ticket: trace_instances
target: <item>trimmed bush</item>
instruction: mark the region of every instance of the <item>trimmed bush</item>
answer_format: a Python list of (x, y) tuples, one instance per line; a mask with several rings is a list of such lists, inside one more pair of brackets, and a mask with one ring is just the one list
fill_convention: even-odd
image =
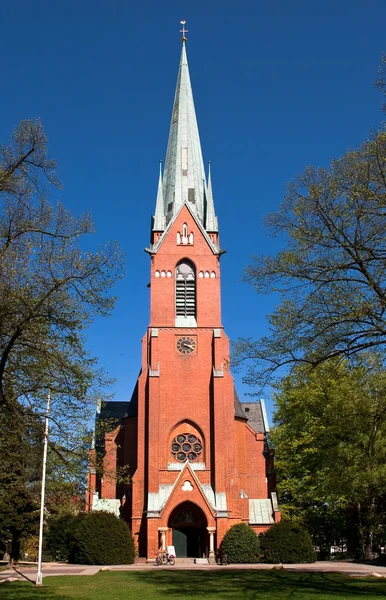
[(310, 535), (306, 530), (296, 523), (289, 521), (282, 521), (272, 526), (268, 531), (260, 536), (260, 546), (262, 555), (261, 562), (274, 563), (310, 563), (316, 561), (316, 555)]
[(130, 564), (134, 562), (135, 550), (133, 538), (127, 523), (110, 513), (104, 512), (91, 512), (82, 515), (82, 517), (75, 527), (73, 538), (69, 555), (69, 562), (77, 564), (93, 564), (97, 565), (126, 564)]
[(81, 517), (73, 514), (68, 514), (61, 517), (50, 520), (48, 524), (48, 532), (45, 538), (46, 549), (51, 559), (55, 561), (68, 561), (71, 547), (72, 546), (75, 527)]
[(259, 540), (256, 534), (247, 524), (240, 523), (231, 527), (226, 533), (220, 547), (220, 553), (226, 554), (229, 563), (240, 563), (245, 564), (258, 562), (260, 553)]

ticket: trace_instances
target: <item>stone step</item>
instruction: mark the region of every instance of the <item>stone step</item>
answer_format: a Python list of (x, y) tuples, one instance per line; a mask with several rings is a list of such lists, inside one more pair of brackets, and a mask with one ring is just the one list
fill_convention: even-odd
[(194, 559), (195, 564), (208, 564), (209, 562), (207, 558), (198, 558)]
[(176, 557), (175, 562), (177, 565), (186, 564), (194, 564), (195, 560), (196, 560), (195, 558), (187, 557), (179, 557), (181, 558)]

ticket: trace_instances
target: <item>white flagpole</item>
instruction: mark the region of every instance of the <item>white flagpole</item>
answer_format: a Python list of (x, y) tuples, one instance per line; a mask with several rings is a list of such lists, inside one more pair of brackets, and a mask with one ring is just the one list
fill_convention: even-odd
[(38, 562), (38, 569), (36, 581), (36, 585), (42, 585), (43, 578), (42, 569), (42, 557), (43, 535), (44, 510), (45, 502), (45, 491), (46, 469), (47, 456), (48, 434), (48, 426), (50, 406), (50, 391), (48, 391), (46, 412), (45, 419), (44, 444), (43, 455), (42, 477), (41, 492), (40, 524), (39, 529), (39, 539)]

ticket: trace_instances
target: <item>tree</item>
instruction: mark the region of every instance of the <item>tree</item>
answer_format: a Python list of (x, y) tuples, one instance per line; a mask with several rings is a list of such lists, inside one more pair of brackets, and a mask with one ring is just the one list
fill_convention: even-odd
[[(60, 186), (55, 173), (56, 162), (48, 156), (46, 136), (39, 121), (23, 121), (14, 132), (9, 145), (0, 148), (0, 418), (0, 428), (7, 428), (8, 441), (14, 448), (21, 447), (28, 432), (27, 414), (38, 418), (44, 414), (48, 390), (51, 392), (50, 433), (50, 449), (69, 464), (72, 458), (85, 449), (78, 446), (84, 441), (91, 408), (108, 380), (85, 348), (84, 331), (96, 316), (108, 316), (116, 302), (110, 291), (117, 278), (122, 277), (123, 257), (117, 243), (109, 243), (96, 251), (87, 250), (82, 236), (95, 232), (89, 214), (75, 219), (59, 202), (53, 207), (48, 200), (50, 192)], [(13, 465), (0, 454), (0, 471), (6, 472)], [(20, 469), (19, 485), (27, 489), (27, 482)]]
[[(25, 550), (25, 541), (31, 547), (36, 543), (38, 534), (41, 485), (43, 442), (43, 422), (29, 409), (24, 408), (22, 417), (15, 421), (13, 413), (4, 407), (0, 407), (0, 421), (2, 425), (0, 432), (0, 552), (9, 552), (11, 563), (18, 562), (22, 546)], [(45, 515), (46, 519), (66, 515), (75, 515), (84, 509), (86, 485), (87, 461), (89, 444), (78, 439), (76, 452), (71, 451), (71, 447), (61, 448), (59, 454), (56, 440), (49, 442), (47, 461)]]
[[(386, 97), (386, 54), (383, 54), (381, 58), (381, 62), (379, 68), (379, 76), (376, 81), (375, 85), (382, 94)], [(382, 109), (386, 114), (386, 104), (384, 101), (382, 105)]]
[(289, 185), (284, 201), (279, 211), (268, 216), (267, 223), (273, 235), (284, 236), (285, 248), (275, 256), (256, 257), (245, 273), (245, 278), (260, 293), (278, 292), (281, 296), (280, 306), (269, 318), (271, 334), (257, 341), (250, 339), (238, 340), (235, 345), (234, 359), (236, 364), (246, 360), (250, 362), (245, 381), (250, 384), (265, 384), (279, 368), (301, 363), (316, 365), (335, 356), (351, 357), (374, 347), (384, 354), (386, 341), (385, 309), (386, 301), (386, 132), (381, 130), (356, 150), (349, 151), (339, 159), (333, 160), (329, 169), (310, 166)]
[(95, 252), (82, 251), (79, 240), (82, 235), (95, 232), (88, 214), (76, 219), (59, 203), (54, 209), (47, 201), (47, 184), (57, 185), (54, 170), (55, 162), (47, 156), (46, 138), (39, 122), (24, 121), (15, 131), (10, 145), (2, 149), (0, 161), (0, 196), (2, 203), (0, 218), (0, 403), (13, 407), (25, 402), (39, 410), (45, 405), (47, 390), (50, 389), (54, 400), (70, 415), (78, 415), (90, 386), (99, 380), (94, 360), (88, 356), (84, 346), (83, 331), (96, 315), (108, 316), (116, 301), (109, 293), (112, 286), (122, 273), (122, 256), (116, 244), (109, 244)]
[(49, 189), (59, 185), (55, 173), (55, 162), (47, 155), (47, 140), (39, 121), (23, 121), (15, 131), (8, 146), (1, 148), (0, 163), (0, 404), (17, 413), (21, 406), (30, 406), (37, 413), (44, 414), (48, 389), (52, 397), (51, 419), (58, 432), (72, 419), (80, 419), (92, 389), (94, 402), (97, 385), (106, 383), (105, 377), (96, 367), (96, 361), (86, 352), (83, 333), (95, 316), (107, 316), (116, 302), (110, 291), (117, 278), (121, 277), (123, 256), (116, 243), (110, 243), (94, 252), (83, 250), (80, 241), (81, 236), (95, 232), (89, 215), (74, 218), (59, 202), (54, 208), (48, 202)]
[(302, 508), (328, 506), (333, 510), (340, 507), (355, 507), (358, 520), (359, 550), (363, 558), (369, 557), (373, 537), (386, 515), (385, 493), (386, 479), (386, 374), (379, 356), (372, 354), (361, 357), (355, 365), (336, 359), (329, 360), (312, 370), (299, 366), (279, 384), (275, 399), (277, 407), (273, 437), (276, 447), (278, 486), (282, 502)]
[(38, 497), (34, 491), (34, 487), (40, 478), (42, 451), (41, 453), (42, 432), (37, 419), (30, 411), (25, 410), (23, 418), (15, 422), (12, 413), (0, 406), (0, 551), (10, 550), (11, 563), (19, 561), (22, 538), (29, 534), (36, 533), (39, 519), (39, 508)]

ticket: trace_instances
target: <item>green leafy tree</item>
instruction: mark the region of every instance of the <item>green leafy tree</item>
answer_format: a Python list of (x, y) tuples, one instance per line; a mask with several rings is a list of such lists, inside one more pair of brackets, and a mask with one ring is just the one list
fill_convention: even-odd
[(357, 513), (354, 506), (349, 507), (340, 499), (334, 502), (326, 503), (314, 503), (309, 506), (305, 506), (297, 507), (303, 514), (302, 522), (310, 534), (314, 544), (318, 549), (318, 555), (320, 560), (329, 559), (331, 554), (331, 546), (337, 546), (341, 555), (358, 542), (358, 536), (356, 531), (357, 525), (355, 517)]
[(116, 244), (109, 244), (95, 252), (82, 250), (79, 240), (81, 236), (95, 232), (88, 214), (75, 219), (59, 202), (54, 208), (48, 201), (49, 186), (57, 185), (54, 169), (56, 163), (47, 155), (47, 141), (39, 122), (23, 121), (16, 130), (9, 146), (3, 148), (0, 157), (0, 299), (0, 404), (8, 406), (27, 403), (37, 411), (45, 407), (47, 389), (51, 390), (54, 410), (56, 403), (60, 408), (60, 415), (80, 416), (90, 388), (103, 381), (85, 347), (83, 333), (94, 317), (109, 315), (116, 299), (110, 295), (110, 289), (122, 272), (122, 256)]
[(294, 508), (317, 507), (326, 504), (331, 507), (355, 507), (358, 521), (359, 553), (363, 559), (370, 556), (373, 537), (385, 517), (386, 455), (386, 376), (381, 357), (372, 354), (363, 356), (354, 365), (333, 359), (312, 370), (299, 366), (279, 384), (275, 398), (277, 409), (274, 418), (276, 425), (273, 432), (277, 460), (278, 486), (282, 502)]
[[(15, 131), (9, 144), (0, 149), (0, 430), (7, 430), (8, 443), (28, 466), (29, 459), (21, 449), (29, 433), (28, 414), (40, 419), (44, 415), (48, 389), (51, 393), (50, 432), (50, 451), (60, 457), (68, 473), (84, 463), (87, 431), (86, 426), (97, 395), (101, 395), (108, 380), (86, 349), (84, 335), (86, 329), (95, 317), (110, 315), (116, 299), (111, 294), (111, 287), (122, 274), (123, 256), (116, 243), (110, 243), (93, 251), (84, 238), (95, 231), (90, 216), (85, 214), (75, 219), (59, 201), (53, 206), (49, 201), (50, 193), (60, 186), (55, 173), (56, 162), (48, 155), (46, 136), (39, 121), (22, 121)], [(29, 469), (16, 469), (21, 477), (13, 483), (33, 498), (34, 489), (26, 474)], [(12, 455), (0, 453), (0, 472), (6, 474), (12, 467)], [(7, 491), (2, 490), (2, 503), (12, 511), (12, 504), (7, 501)], [(16, 556), (18, 552), (16, 545), (12, 553)]]
[(278, 309), (269, 317), (271, 333), (258, 341), (251, 339), (239, 340), (235, 345), (234, 362), (248, 361), (247, 384), (265, 384), (278, 369), (299, 363), (315, 365), (335, 356), (352, 356), (372, 348), (384, 352), (386, 341), (385, 313), (386, 299), (386, 132), (381, 130), (359, 147), (332, 161), (330, 168), (308, 167), (288, 185), (286, 196), (279, 211), (268, 216), (267, 225), (273, 235), (278, 236), (284, 241), (284, 249), (274, 256), (255, 257), (253, 263), (246, 269), (245, 278), (260, 293), (279, 292), (281, 299)]
[(16, 421), (10, 411), (6, 411), (4, 407), (0, 407), (0, 415), (2, 427), (0, 427), (0, 546), (3, 552), (9, 549), (11, 562), (16, 562), (20, 559), (21, 543), (25, 536), (36, 533), (39, 516), (38, 498), (32, 488), (40, 478), (41, 442), (41, 432), (36, 417), (29, 411), (25, 411), (23, 418)]

